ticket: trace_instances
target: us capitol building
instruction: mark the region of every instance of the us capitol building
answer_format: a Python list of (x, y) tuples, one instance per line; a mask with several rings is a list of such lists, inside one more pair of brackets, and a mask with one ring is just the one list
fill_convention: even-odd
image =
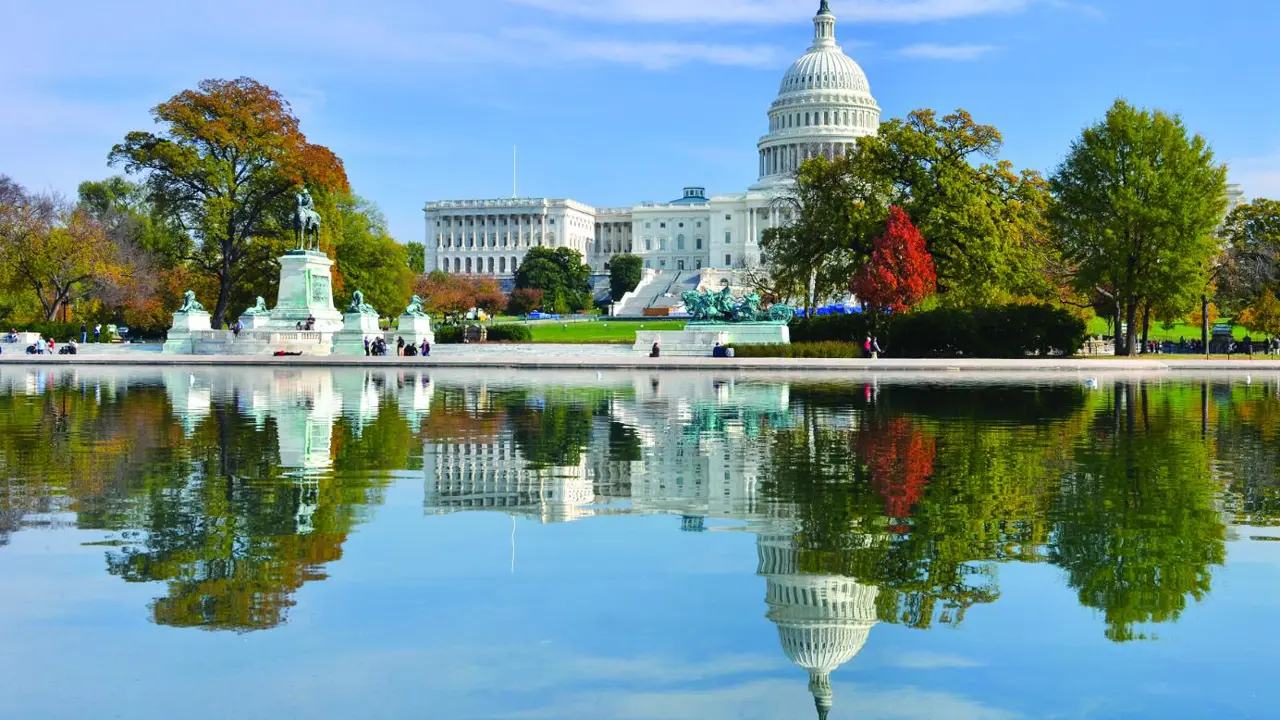
[(757, 143), (759, 180), (745, 192), (708, 196), (702, 187), (686, 187), (680, 197), (664, 204), (647, 202), (621, 208), (597, 208), (571, 199), (517, 198), (431, 201), (425, 205), (426, 270), (511, 278), (531, 247), (567, 247), (580, 251), (594, 272), (602, 274), (609, 259), (620, 252), (639, 255), (652, 272), (730, 271), (759, 264), (762, 232), (789, 219), (770, 203), (792, 181), (792, 174), (805, 159), (821, 155), (829, 158), (852, 150), (857, 138), (877, 133), (880, 112), (862, 68), (836, 45), (835, 17), (827, 0), (822, 1), (814, 22), (813, 45), (784, 73), (777, 97), (768, 110), (768, 132)]

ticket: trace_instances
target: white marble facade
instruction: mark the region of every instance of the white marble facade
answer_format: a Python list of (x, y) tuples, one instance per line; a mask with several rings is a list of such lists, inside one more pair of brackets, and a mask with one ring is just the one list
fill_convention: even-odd
[(773, 205), (774, 198), (792, 179), (792, 174), (804, 159), (820, 155), (830, 157), (849, 151), (859, 137), (875, 134), (881, 114), (862, 69), (835, 44), (836, 18), (824, 0), (814, 21), (813, 44), (784, 74), (778, 94), (768, 111), (768, 131), (757, 143), (758, 179), (747, 191), (709, 196), (702, 187), (686, 187), (680, 197), (667, 202), (644, 202), (621, 208), (597, 208), (569, 199), (521, 198), (432, 201), (425, 205), (426, 270), (444, 270), (451, 273), (511, 277), (531, 247), (569, 247), (580, 251), (594, 272), (603, 273), (610, 258), (621, 253), (639, 254), (654, 271), (695, 272), (706, 270), (732, 271), (760, 263), (760, 243), (764, 230), (784, 224), (790, 219)]

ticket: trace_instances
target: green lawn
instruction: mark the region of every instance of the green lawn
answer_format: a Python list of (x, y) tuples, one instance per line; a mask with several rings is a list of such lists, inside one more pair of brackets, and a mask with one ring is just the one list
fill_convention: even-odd
[[(1167, 330), (1161, 323), (1153, 323), (1150, 329), (1150, 340), (1178, 342), (1182, 337), (1189, 341), (1201, 339), (1201, 327), (1185, 323), (1177, 323)], [(1110, 335), (1111, 331), (1105, 321), (1099, 318), (1094, 318), (1088, 325), (1088, 333), (1092, 336)], [(1233, 335), (1238, 340), (1243, 339), (1247, 333), (1256, 340), (1264, 339), (1265, 334), (1251, 331), (1241, 326), (1233, 326)], [(1228, 319), (1221, 319), (1217, 322), (1228, 322)]]
[(606, 320), (595, 321), (560, 323), (529, 323), (534, 343), (634, 343), (639, 330), (657, 330), (676, 331), (684, 328), (686, 321), (678, 320), (629, 321), (621, 322)]

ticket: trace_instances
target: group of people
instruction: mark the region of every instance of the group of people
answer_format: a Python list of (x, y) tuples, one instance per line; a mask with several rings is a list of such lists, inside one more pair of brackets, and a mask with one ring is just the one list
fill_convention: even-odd
[[(67, 344), (63, 345), (60, 350), (56, 342), (52, 337), (46, 338), (42, 335), (37, 338), (36, 342), (26, 348), (26, 354), (40, 355), (51, 354), (58, 354), (73, 355), (78, 353), (78, 343), (74, 338), (70, 339)], [(16, 333), (12, 331), (6, 338), (7, 341), (10, 338), (17, 339)]]
[[(398, 337), (395, 348), (397, 356), (415, 356), (430, 357), (431, 344), (425, 339), (418, 345), (406, 342), (403, 337)], [(367, 336), (364, 340), (365, 356), (387, 356), (388, 346), (383, 337), (379, 336), (371, 340)]]
[(296, 329), (299, 331), (310, 331), (314, 330), (316, 320), (313, 316), (309, 316), (305, 321), (299, 321), (296, 325)]

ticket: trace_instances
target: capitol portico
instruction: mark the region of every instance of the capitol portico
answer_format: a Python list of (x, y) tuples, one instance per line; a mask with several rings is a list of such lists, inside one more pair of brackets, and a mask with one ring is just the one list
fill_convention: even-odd
[(729, 271), (758, 265), (764, 230), (786, 224), (791, 218), (773, 202), (805, 159), (818, 156), (833, 157), (850, 151), (859, 137), (876, 134), (881, 114), (863, 70), (836, 45), (836, 19), (827, 0), (823, 0), (813, 21), (813, 43), (785, 72), (776, 98), (768, 110), (768, 132), (757, 141), (758, 178), (747, 191), (709, 196), (702, 187), (686, 187), (678, 198), (665, 202), (644, 202), (621, 208), (596, 208), (571, 199), (515, 198), (429, 201), (425, 206), (426, 270), (511, 278), (532, 247), (568, 247), (579, 251), (595, 273), (603, 273), (612, 256), (625, 253), (641, 256), (648, 270), (703, 274), (703, 270)]

